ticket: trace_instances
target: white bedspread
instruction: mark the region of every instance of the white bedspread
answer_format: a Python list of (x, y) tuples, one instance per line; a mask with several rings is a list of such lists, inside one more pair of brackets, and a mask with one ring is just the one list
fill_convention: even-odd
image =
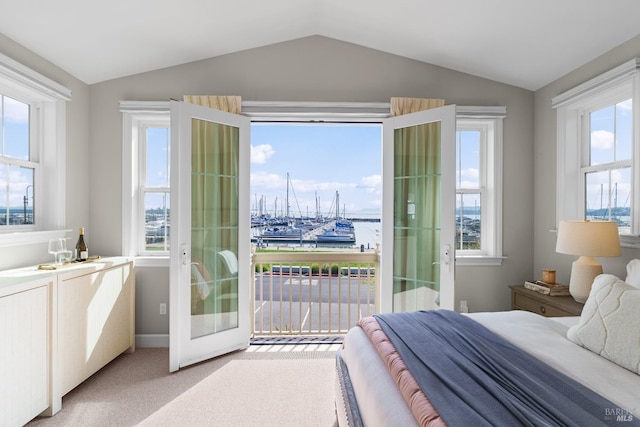
[(525, 311), (511, 311), (509, 312), (483, 313), (473, 313), (469, 316), (497, 334), (563, 373), (595, 391), (615, 404), (621, 409), (629, 411), (636, 415), (640, 414), (640, 376), (572, 342), (565, 337), (569, 327), (578, 322), (579, 317), (550, 319)]
[[(610, 410), (628, 411), (636, 416), (640, 415), (640, 376), (617, 365), (573, 343), (566, 338), (567, 329), (578, 322), (579, 318), (546, 318), (533, 313), (522, 311), (507, 311), (509, 312), (471, 313), (469, 316), (497, 334), (562, 372), (601, 394), (617, 406)], [(345, 336), (342, 357), (347, 365), (354, 390), (365, 426), (386, 426), (393, 425), (412, 426), (416, 423), (389, 373), (364, 332), (359, 328), (354, 328)]]

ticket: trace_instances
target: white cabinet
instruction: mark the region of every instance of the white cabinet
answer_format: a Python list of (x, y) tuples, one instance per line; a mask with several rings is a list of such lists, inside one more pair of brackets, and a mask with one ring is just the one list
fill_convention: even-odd
[(40, 414), (53, 415), (61, 409), (63, 396), (124, 351), (133, 351), (135, 343), (135, 275), (132, 262), (124, 258), (106, 258), (98, 261), (67, 266), (54, 271), (39, 270), (35, 267), (0, 272), (0, 426), (22, 425)]
[(18, 291), (0, 298), (0, 426), (22, 426), (49, 406), (49, 348), (49, 297), (50, 281), (43, 280), (33, 284), (34, 288)]
[(134, 275), (131, 262), (92, 272), (77, 272), (63, 273), (58, 276), (57, 291), (57, 333), (58, 357), (57, 370), (59, 387), (57, 391), (60, 397), (64, 395), (127, 349), (133, 350), (135, 336), (134, 325)]

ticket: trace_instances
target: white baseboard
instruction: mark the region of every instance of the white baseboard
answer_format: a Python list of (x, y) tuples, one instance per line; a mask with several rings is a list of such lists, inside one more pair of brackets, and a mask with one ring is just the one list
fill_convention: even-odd
[(169, 348), (169, 334), (137, 334), (135, 337), (136, 347), (150, 347), (154, 348), (163, 347)]

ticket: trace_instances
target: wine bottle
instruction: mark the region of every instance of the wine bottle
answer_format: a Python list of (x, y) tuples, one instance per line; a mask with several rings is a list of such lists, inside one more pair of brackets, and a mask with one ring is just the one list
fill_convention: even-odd
[(87, 246), (84, 239), (84, 229), (82, 226), (79, 230), (79, 237), (76, 246), (76, 261), (81, 262), (87, 260), (88, 256), (88, 251)]

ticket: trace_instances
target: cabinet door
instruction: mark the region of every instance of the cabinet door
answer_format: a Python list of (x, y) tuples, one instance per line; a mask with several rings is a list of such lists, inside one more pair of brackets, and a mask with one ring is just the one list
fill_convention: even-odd
[(0, 425), (5, 426), (25, 424), (47, 408), (49, 395), (48, 388), (49, 368), (48, 370), (49, 350), (48, 332), (49, 320), (49, 289), (47, 285), (0, 298), (0, 382)]
[(96, 272), (62, 280), (58, 286), (58, 334), (60, 394), (64, 395), (117, 356), (133, 345), (133, 305), (134, 279), (131, 264), (127, 264)]

